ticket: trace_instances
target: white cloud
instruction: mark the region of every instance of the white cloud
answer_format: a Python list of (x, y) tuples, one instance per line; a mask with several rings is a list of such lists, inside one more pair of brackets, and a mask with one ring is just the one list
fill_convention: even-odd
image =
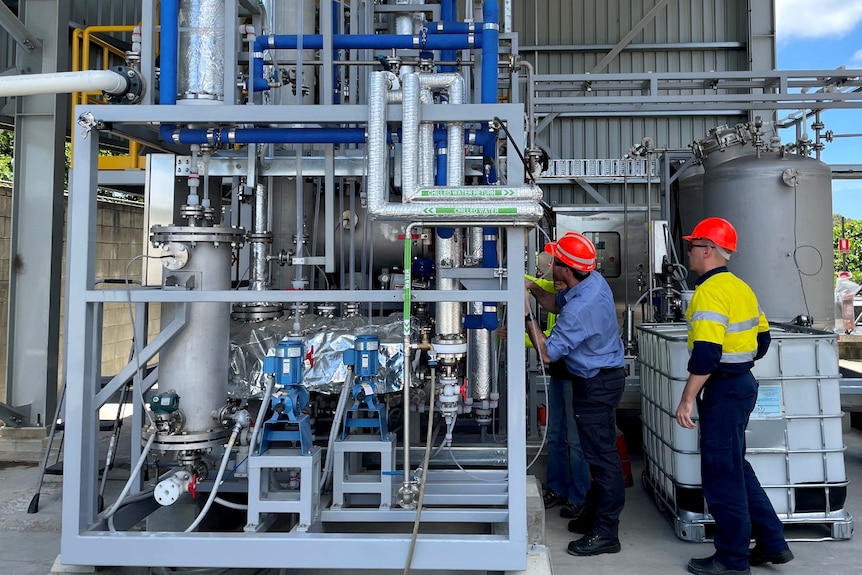
[(775, 0), (777, 34), (779, 41), (786, 41), (795, 38), (817, 38), (840, 37), (845, 35), (853, 29), (862, 19), (862, 0)]
[(858, 68), (862, 68), (862, 50), (857, 50), (853, 55), (850, 60), (849, 67), (854, 69)]

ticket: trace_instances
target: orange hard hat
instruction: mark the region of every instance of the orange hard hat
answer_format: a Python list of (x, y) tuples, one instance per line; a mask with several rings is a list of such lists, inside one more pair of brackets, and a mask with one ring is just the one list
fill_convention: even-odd
[(582, 234), (574, 232), (568, 232), (557, 241), (545, 244), (544, 250), (568, 266), (576, 270), (584, 272), (588, 272), (596, 269), (596, 249), (592, 242)]
[(734, 227), (727, 220), (717, 217), (708, 217), (697, 224), (691, 234), (682, 238), (687, 241), (695, 239), (707, 239), (713, 242), (715, 245), (731, 252), (737, 251), (737, 233)]

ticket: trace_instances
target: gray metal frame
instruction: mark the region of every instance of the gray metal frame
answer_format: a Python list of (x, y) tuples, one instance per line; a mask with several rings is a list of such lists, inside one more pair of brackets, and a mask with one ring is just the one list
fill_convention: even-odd
[[(561, 116), (684, 115), (719, 114), (740, 115), (743, 110), (767, 110), (855, 108), (862, 107), (862, 70), (774, 70), (768, 71), (680, 72), (653, 72), (610, 74), (535, 74), (536, 114), (556, 114)], [(631, 95), (612, 95), (618, 92), (631, 92)]]
[[(73, 564), (175, 566), (266, 567), (284, 566), (284, 553), (273, 554), (272, 549), (290, 550), (291, 568), (355, 568), (357, 557), (363, 557), (363, 568), (378, 569), (404, 568), (411, 536), (402, 529), (392, 533), (365, 534), (328, 532), (250, 533), (114, 533), (92, 530), (96, 522), (98, 442), (98, 409), (122, 378), (140, 367), (133, 361), (103, 389), (99, 390), (100, 314), (104, 302), (134, 302), (140, 315), (149, 302), (313, 302), (341, 300), (372, 302), (398, 302), (402, 294), (394, 291), (240, 291), (94, 290), (95, 220), (98, 131), (88, 133), (77, 131), (74, 138), (74, 169), (69, 200), (66, 358), (69, 384), (66, 430), (62, 549), (63, 562)], [(457, 533), (457, 526), (451, 535), (420, 535), (411, 566), (416, 569), (519, 570), (526, 568), (526, 478), (525, 379), (520, 369), (509, 369), (506, 387), (508, 443), (504, 448), (505, 470), (478, 473), (502, 480), (491, 499), (468, 478), (459, 470), (437, 470), (429, 478), (429, 488), (442, 478), (446, 479), (429, 493), (430, 500), (458, 506), (424, 511), (422, 517), (432, 521), (488, 524), (488, 534)], [(121, 127), (152, 122), (191, 122), (282, 123), (345, 122), (365, 124), (366, 106), (303, 106), (222, 106), (205, 109), (149, 106), (127, 107), (81, 106), (80, 114), (91, 113), (98, 121)], [(464, 270), (463, 277), (480, 278), (483, 289), (455, 291), (413, 291), (413, 301), (499, 301), (518, 313), (509, 314), (509, 328), (515, 333), (525, 329), (520, 311), (525, 295), (521, 279), (527, 235), (522, 227), (506, 227), (507, 257), (515, 281), (507, 282), (508, 268), (478, 271)], [(520, 105), (442, 106), (425, 117), (439, 121), (475, 121), (498, 116), (512, 126), (521, 126), (524, 111)], [(339, 510), (331, 519), (404, 524), (416, 515), (411, 510)], [(506, 344), (510, 366), (525, 365), (525, 351), (521, 341), (511, 337)], [(164, 331), (143, 349), (140, 365), (170, 338)], [(509, 163), (509, 181), (524, 181), (523, 165)], [(510, 130), (519, 147), (524, 148), (523, 130)], [(133, 459), (140, 450), (139, 434), (132, 432)], [(141, 405), (135, 405), (136, 429), (141, 426)], [(399, 107), (391, 111), (393, 119), (400, 117)], [(335, 162), (327, 162), (326, 171), (333, 171)]]

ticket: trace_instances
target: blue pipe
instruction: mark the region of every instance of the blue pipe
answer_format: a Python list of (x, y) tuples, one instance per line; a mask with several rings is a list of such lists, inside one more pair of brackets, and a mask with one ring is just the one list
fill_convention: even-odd
[[(356, 35), (333, 35), (332, 44), (334, 49), (425, 49), (432, 50), (455, 49), (463, 49), (482, 46), (483, 36), (475, 36), (471, 44), (468, 33), (462, 34), (445, 34), (424, 36), (402, 35), (380, 35), (376, 34)], [(269, 49), (296, 49), (298, 44), (297, 35), (257, 36), (254, 45), (254, 52), (260, 52)], [(303, 49), (323, 49), (323, 35), (303, 35)]]
[[(447, 171), (448, 149), (447, 131), (444, 129), (437, 129), (433, 131), (436, 151), (436, 164), (435, 185), (442, 186), (447, 186)], [(449, 239), (453, 237), (455, 229), (450, 227), (439, 227), (435, 229), (437, 234), (441, 239)]]
[(341, 144), (364, 143), (366, 139), (365, 130), (361, 128), (249, 128), (232, 130), (227, 128), (217, 129), (183, 129), (176, 131), (174, 125), (163, 125), (160, 129), (160, 138), (166, 141), (174, 141), (183, 144), (246, 144), (267, 143), (290, 144), (312, 144), (316, 143)]
[[(483, 0), (483, 19), (485, 23), (482, 30), (483, 45), (482, 50), (481, 89), (481, 103), (488, 104), (493, 104), (498, 102), (499, 26), (499, 6), (497, 0)], [(497, 267), (497, 229), (485, 227), (482, 234), (491, 238), (483, 241), (483, 268)], [(493, 168), (496, 149), (494, 140), (495, 136), (488, 130), (482, 130), (477, 135), (477, 140), (483, 148), (483, 156), (490, 159), (490, 168), (488, 180), (496, 181), (496, 175)], [(489, 311), (483, 311), (483, 326), (487, 329), (496, 329), (498, 321), (495, 302), (485, 302), (484, 308)]]
[(498, 262), (496, 245), (498, 234), (498, 228), (494, 227), (483, 227), (483, 235), (491, 239), (483, 239), (483, 268), (494, 268), (498, 266)]
[(481, 103), (487, 104), (498, 102), (498, 73), (499, 55), (498, 51), (499, 37), (499, 8), (497, 0), (483, 0), (483, 16), (484, 22), (481, 36), (482, 40), (481, 94)]
[[(425, 32), (430, 35), (449, 34), (465, 34), (474, 33), (481, 30), (482, 23), (457, 22), (453, 19), (436, 23), (428, 23), (424, 25)], [(447, 0), (451, 2), (453, 0)]]
[[(464, 23), (456, 23), (456, 13), (455, 0), (440, 0), (442, 30), (436, 30), (432, 32), (433, 27), (428, 27), (429, 33), (448, 33), (448, 31), (458, 29), (458, 33), (469, 33), (473, 31)], [(453, 50), (446, 50), (441, 52), (441, 59), (444, 61), (455, 61), (457, 52)], [(440, 72), (453, 72), (457, 70), (454, 64), (440, 67)], [(460, 28), (467, 28), (462, 30)]]
[[(333, 35), (332, 44), (334, 49), (415, 49), (429, 50), (464, 49), (483, 46), (484, 30), (482, 35), (474, 36), (471, 43), (469, 34), (450, 34), (418, 36), (398, 35)], [(298, 35), (277, 35), (273, 36), (258, 36), (254, 43), (252, 69), (254, 91), (263, 91), (269, 89), (269, 85), (263, 76), (264, 65), (263, 58), (263, 51), (269, 49), (296, 49), (298, 44)], [(302, 35), (302, 49), (323, 49), (323, 35)], [(496, 62), (494, 72), (496, 78)]]
[[(436, 164), (435, 185), (440, 186), (446, 186), (447, 182), (447, 158), (448, 154), (447, 145), (446, 134), (445, 130), (438, 130), (443, 133), (444, 137), (438, 140), (435, 137), (436, 159)], [(435, 136), (437, 131), (435, 130)]]
[(160, 52), (159, 61), (160, 73), (159, 104), (166, 105), (175, 105), (177, 100), (177, 79), (179, 12), (179, 0), (162, 0), (160, 7)]

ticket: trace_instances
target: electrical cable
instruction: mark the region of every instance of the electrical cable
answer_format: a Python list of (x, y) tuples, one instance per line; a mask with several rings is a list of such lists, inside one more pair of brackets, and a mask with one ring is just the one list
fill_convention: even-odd
[(209, 496), (204, 506), (192, 524), (183, 531), (187, 533), (194, 531), (201, 523), (211, 507), (217, 495), (218, 489), (223, 478), (231, 452), (241, 429), (241, 425), (235, 425), (230, 437), (220, 466)]
[[(424, 500), (425, 489), (428, 479), (428, 470), (433, 443), (432, 442), (434, 407), (435, 385), (436, 378), (433, 368), (430, 380), (429, 403), (429, 410), (426, 435), (426, 445), (423, 466), (423, 473), (420, 483), (416, 512), (408, 553), (403, 573), (403, 575), (408, 575), (410, 571), (413, 557), (417, 540)], [(406, 450), (410, 449), (410, 445), (405, 445)], [(410, 406), (404, 406), (407, 410)], [(405, 481), (409, 478), (405, 477)]]
[[(803, 302), (805, 306), (806, 315), (811, 316), (810, 309), (807, 300), (804, 283), (803, 276), (811, 276), (815, 275), (821, 271), (823, 266), (823, 256), (815, 246), (803, 245), (798, 245), (798, 240), (797, 236), (798, 228), (798, 182), (794, 181), (794, 223), (793, 227), (794, 241), (793, 261), (797, 270)], [(820, 258), (820, 268), (813, 274), (805, 274), (801, 269), (797, 258), (797, 254), (800, 247), (812, 247)]]
[(525, 169), (525, 172), (529, 177), (530, 182), (535, 185), (537, 183), (524, 156), (514, 140), (504, 122), (499, 117), (495, 116), (493, 119), (502, 129), (514, 148)]
[(131, 282), (129, 278), (129, 271), (132, 264), (139, 259), (167, 259), (174, 256), (150, 256), (146, 254), (140, 254), (127, 262), (124, 275), (126, 296), (127, 296), (127, 307), (129, 314), (132, 333), (132, 345), (134, 349), (134, 357), (136, 369), (133, 378), (133, 386), (139, 399), (140, 399), (143, 412), (151, 426), (155, 429), (155, 423), (150, 413), (146, 408), (146, 403), (143, 393), (143, 378), (141, 374), (142, 368), (140, 362), (140, 358), (142, 350), (141, 344), (135, 336), (136, 330), (134, 311), (131, 300)]
[(132, 470), (128, 479), (116, 501), (107, 509), (100, 513), (97, 517), (101, 519), (110, 519), (122, 505), (128, 494), (148, 455), (157, 435), (155, 433), (150, 435), (137, 461), (135, 466)]
[(354, 368), (348, 366), (349, 376), (345, 381), (334, 413), (327, 445), (326, 456), (322, 475), (319, 486), (321, 492), (326, 492), (332, 471), (334, 456), (334, 444), (339, 434), (344, 412), (349, 398), (352, 393), (353, 382), (355, 377)]
[[(500, 118), (495, 116), (494, 121), (498, 123), (504, 132), (521, 161), (525, 169), (525, 172), (533, 185), (537, 185), (536, 179), (533, 175), (527, 162), (521, 151), (517, 145), (505, 124)], [(543, 211), (543, 218), (547, 221), (551, 228), (555, 228), (555, 215), (550, 205), (543, 199), (539, 201)]]
[(214, 502), (227, 508), (238, 510), (247, 510), (249, 505), (245, 504), (236, 503), (225, 500), (220, 497), (215, 497)]

